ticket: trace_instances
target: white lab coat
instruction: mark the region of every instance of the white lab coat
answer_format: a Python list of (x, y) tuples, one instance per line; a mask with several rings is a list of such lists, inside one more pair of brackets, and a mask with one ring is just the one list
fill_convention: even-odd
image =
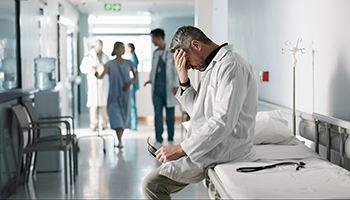
[(189, 114), (191, 118), (188, 132), (185, 139), (180, 145), (187, 155), (176, 160), (163, 164), (160, 174), (179, 182), (186, 183), (195, 183), (201, 181), (205, 176), (205, 170), (209, 167), (219, 163), (223, 163), (232, 161), (251, 160), (255, 160), (255, 154), (252, 141), (254, 135), (255, 119), (257, 111), (258, 100), (257, 79), (252, 66), (242, 57), (238, 54), (233, 52), (233, 45), (222, 47), (207, 68), (201, 75), (201, 82), (197, 90), (190, 86), (180, 96), (180, 89), (175, 95)]
[[(166, 49), (164, 49), (163, 52), (162, 57), (164, 61), (166, 64), (166, 93), (167, 107), (173, 107), (177, 105), (179, 103), (175, 96), (173, 92), (173, 88), (179, 86), (178, 79), (178, 75), (175, 67), (173, 54)], [(152, 68), (149, 76), (149, 80), (151, 80), (152, 84), (152, 96), (155, 88), (155, 84), (156, 72), (159, 59), (159, 55), (160, 54), (156, 53), (160, 49), (156, 49), (153, 54), (152, 63)]]
[(92, 106), (96, 107), (105, 106), (107, 105), (107, 101), (109, 88), (109, 77), (107, 73), (103, 78), (104, 79), (97, 79), (94, 74), (91, 70), (91, 67), (96, 67), (97, 72), (101, 75), (104, 69), (104, 64), (109, 61), (109, 57), (104, 53), (102, 52), (102, 56), (101, 63), (97, 56), (97, 54), (94, 48), (92, 49), (91, 49), (88, 55), (88, 60), (87, 64), (79, 66), (82, 73), (87, 74), (87, 82), (88, 86), (87, 95), (87, 107), (92, 107)]

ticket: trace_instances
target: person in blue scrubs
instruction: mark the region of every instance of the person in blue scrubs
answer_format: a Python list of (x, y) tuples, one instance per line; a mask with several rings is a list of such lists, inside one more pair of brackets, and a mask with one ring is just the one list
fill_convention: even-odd
[[(135, 131), (137, 130), (138, 118), (137, 114), (136, 97), (136, 91), (139, 90), (139, 83), (138, 78), (135, 83), (131, 85), (131, 95), (132, 93), (131, 100), (131, 130)], [(135, 47), (133, 43), (128, 43), (125, 47), (126, 53), (127, 53), (131, 55), (130, 59), (133, 63), (136, 73), (137, 78), (138, 76), (138, 66), (139, 62), (135, 52)]]
[[(105, 64), (103, 73), (99, 76), (96, 72), (95, 76), (101, 80), (106, 73), (109, 75), (110, 84), (107, 102), (107, 110), (110, 121), (111, 128), (115, 130), (117, 135), (118, 141), (119, 143), (117, 147), (120, 149), (123, 148), (122, 141), (122, 136), (125, 128), (131, 128), (131, 119), (130, 115), (131, 105), (131, 93), (130, 86), (137, 81), (137, 77), (136, 72), (132, 62), (129, 60), (125, 60), (121, 57), (125, 52), (125, 48), (123, 42), (116, 42), (113, 49), (112, 56), (116, 55), (117, 57), (115, 59), (111, 60)], [(130, 75), (129, 77), (130, 70), (133, 74), (133, 78), (130, 82)]]
[(155, 119), (155, 123), (156, 141), (155, 146), (159, 149), (162, 145), (163, 140), (162, 136), (164, 128), (163, 127), (163, 108), (165, 108), (166, 114), (166, 122), (168, 135), (167, 139), (170, 145), (173, 144), (174, 136), (175, 114), (175, 106), (179, 103), (175, 97), (178, 87), (178, 75), (175, 66), (173, 54), (166, 48), (166, 44), (164, 40), (165, 35), (163, 29), (155, 29), (151, 31), (152, 43), (159, 48), (153, 52), (152, 64), (152, 68), (150, 74), (150, 79), (144, 84), (145, 86), (149, 83), (153, 84), (152, 85), (152, 98), (154, 107)]

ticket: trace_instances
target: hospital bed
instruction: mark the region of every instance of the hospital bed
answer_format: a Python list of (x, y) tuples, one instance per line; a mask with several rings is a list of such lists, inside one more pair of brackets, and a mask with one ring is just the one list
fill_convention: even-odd
[[(209, 196), (213, 199), (294, 199), (298, 198), (303, 199), (315, 198), (320, 199), (350, 199), (350, 172), (342, 167), (347, 159), (345, 154), (350, 155), (350, 140), (346, 140), (348, 135), (345, 131), (350, 130), (350, 122), (335, 119), (316, 114), (310, 117), (301, 115), (299, 131), (301, 135), (309, 140), (314, 141), (314, 147), (317, 152), (308, 147), (294, 135), (287, 127), (287, 123), (282, 117), (280, 111), (271, 111), (267, 112), (258, 112), (253, 147), (256, 152), (257, 160), (249, 162), (234, 162), (219, 164), (214, 167), (208, 169), (204, 183), (208, 190)], [(282, 162), (303, 163), (306, 165), (297, 169), (297, 165), (282, 165), (267, 169), (251, 172), (240, 172), (236, 169), (243, 168), (253, 168), (271, 165)], [(339, 152), (339, 166), (330, 162), (333, 149)], [(318, 154), (319, 146), (326, 146), (327, 160)]]

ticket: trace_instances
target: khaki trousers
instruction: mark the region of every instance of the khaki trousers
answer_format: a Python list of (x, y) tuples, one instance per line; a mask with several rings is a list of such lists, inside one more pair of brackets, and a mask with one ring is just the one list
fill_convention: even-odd
[(164, 176), (159, 174), (161, 167), (159, 167), (148, 175), (144, 180), (142, 184), (143, 194), (146, 200), (147, 199), (159, 199), (164, 200), (171, 199), (170, 194), (176, 193), (180, 191), (188, 185), (190, 184), (186, 183), (181, 183), (168, 178)]
[[(98, 124), (98, 107), (93, 106), (91, 107), (90, 108), (90, 128), (92, 129), (96, 129)], [(106, 129), (109, 121), (107, 110), (107, 106), (101, 106), (102, 113), (103, 117), (103, 123), (102, 125), (103, 129)]]

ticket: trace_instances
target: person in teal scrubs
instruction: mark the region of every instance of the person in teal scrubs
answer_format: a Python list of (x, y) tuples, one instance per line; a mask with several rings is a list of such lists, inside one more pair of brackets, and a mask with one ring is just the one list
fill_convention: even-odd
[(152, 67), (149, 80), (144, 84), (145, 86), (149, 83), (153, 84), (152, 85), (152, 97), (154, 108), (155, 118), (155, 122), (156, 142), (154, 145), (159, 149), (162, 145), (163, 139), (162, 135), (164, 130), (163, 125), (163, 108), (165, 108), (166, 116), (166, 122), (168, 135), (167, 139), (169, 144), (173, 144), (174, 136), (175, 114), (175, 107), (179, 102), (175, 97), (178, 87), (178, 75), (175, 66), (173, 54), (169, 51), (164, 40), (165, 35), (163, 29), (155, 29), (151, 31), (152, 43), (159, 48), (153, 52)]
[[(139, 83), (138, 78), (135, 83), (131, 85), (131, 126), (130, 130), (136, 131), (137, 129), (138, 119), (136, 101), (136, 91), (139, 90)], [(125, 48), (126, 52), (127, 53), (131, 55), (130, 60), (133, 62), (136, 73), (137, 78), (138, 76), (138, 66), (139, 62), (135, 52), (135, 47), (133, 43), (128, 43)]]
[[(129, 60), (125, 60), (121, 57), (125, 52), (125, 48), (123, 42), (116, 42), (114, 45), (114, 49), (111, 55), (113, 56), (116, 55), (117, 57), (115, 59), (111, 60), (104, 65), (104, 72), (99, 76), (96, 72), (95, 76), (101, 80), (106, 73), (109, 75), (110, 84), (107, 102), (107, 110), (110, 122), (111, 128), (115, 130), (117, 135), (118, 141), (119, 143), (117, 147), (120, 149), (123, 148), (122, 141), (122, 136), (125, 128), (130, 128), (131, 124), (130, 112), (131, 108), (131, 93), (130, 86), (137, 81), (137, 77), (136, 72), (132, 62)], [(133, 78), (130, 82), (130, 70), (133, 74)]]

